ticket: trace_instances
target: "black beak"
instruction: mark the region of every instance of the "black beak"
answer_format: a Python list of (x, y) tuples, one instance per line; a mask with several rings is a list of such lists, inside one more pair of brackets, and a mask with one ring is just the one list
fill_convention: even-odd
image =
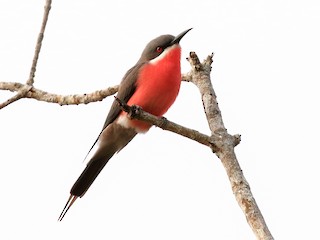
[(175, 44), (178, 44), (182, 38), (183, 38), (185, 34), (191, 30), (192, 28), (189, 29), (184, 31), (175, 37), (170, 44), (171, 46)]

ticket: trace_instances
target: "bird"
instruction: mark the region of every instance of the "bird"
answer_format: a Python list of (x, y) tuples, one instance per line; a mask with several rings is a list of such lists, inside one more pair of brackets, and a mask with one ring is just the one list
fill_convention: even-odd
[(72, 187), (70, 191), (70, 195), (67, 202), (60, 215), (57, 221), (62, 221), (67, 212), (77, 199), (83, 197), (96, 178), (112, 156), (121, 150), (139, 133), (145, 133), (151, 128), (151, 124), (130, 118), (126, 112), (122, 111), (119, 101), (125, 102), (129, 106), (135, 105), (149, 113), (159, 117), (163, 116), (174, 102), (179, 92), (181, 81), (181, 68), (180, 64), (181, 56), (181, 51), (180, 40), (193, 28), (190, 28), (175, 36), (168, 34), (160, 36), (150, 41), (146, 46), (136, 64), (126, 72), (120, 83), (116, 97), (112, 104), (102, 129), (96, 140), (90, 149), (86, 157), (88, 161), (85, 168)]

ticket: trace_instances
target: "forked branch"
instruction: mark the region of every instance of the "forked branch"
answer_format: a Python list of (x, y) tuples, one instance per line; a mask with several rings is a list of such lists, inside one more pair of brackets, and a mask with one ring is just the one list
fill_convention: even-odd
[[(26, 97), (27, 93), (31, 90), (33, 86), (36, 69), (37, 64), (41, 48), (45, 30), (49, 14), (51, 7), (51, 0), (46, 0), (46, 5), (45, 3), (43, 18), (41, 28), (39, 33), (38, 36), (33, 59), (30, 72), (29, 77), (25, 85), (21, 86), (17, 92), (17, 94), (12, 97), (8, 99), (4, 102), (0, 104), (0, 109), (1, 109), (18, 100), (22, 98)], [(4, 84), (0, 83), (0, 86)]]

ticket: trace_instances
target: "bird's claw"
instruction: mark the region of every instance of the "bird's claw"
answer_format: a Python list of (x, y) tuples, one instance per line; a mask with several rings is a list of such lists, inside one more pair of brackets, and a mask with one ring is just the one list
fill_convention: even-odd
[(128, 117), (131, 119), (134, 119), (136, 115), (140, 114), (140, 110), (142, 110), (142, 108), (140, 106), (136, 105), (132, 105), (132, 107), (131, 105), (128, 113)]
[(128, 113), (128, 117), (131, 119), (135, 118), (135, 116), (140, 114), (140, 110), (142, 109), (140, 106), (136, 105), (132, 105), (130, 106), (125, 102), (117, 97), (115, 97), (115, 99), (119, 104), (119, 105), (124, 111)]

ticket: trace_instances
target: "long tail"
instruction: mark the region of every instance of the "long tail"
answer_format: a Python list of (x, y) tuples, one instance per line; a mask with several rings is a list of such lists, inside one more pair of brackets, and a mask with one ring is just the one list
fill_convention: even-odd
[(114, 153), (107, 159), (102, 160), (96, 160), (89, 163), (84, 170), (77, 180), (74, 184), (70, 191), (70, 196), (65, 206), (58, 219), (58, 221), (62, 221), (65, 215), (76, 200), (79, 196), (81, 198), (86, 192), (92, 184), (103, 168)]
[(58, 219), (58, 221), (62, 221), (62, 220), (67, 212), (76, 200), (79, 197), (72, 195), (71, 194), (65, 206)]
[(65, 215), (76, 200), (79, 196), (81, 198), (86, 192), (109, 160), (115, 153), (119, 151), (131, 141), (136, 134), (136, 130), (132, 129), (125, 128), (120, 125), (116, 123), (113, 123), (108, 126), (100, 135), (97, 149), (93, 156), (77, 180), (74, 184), (70, 191), (70, 196), (65, 206), (58, 219), (58, 221), (62, 221)]

